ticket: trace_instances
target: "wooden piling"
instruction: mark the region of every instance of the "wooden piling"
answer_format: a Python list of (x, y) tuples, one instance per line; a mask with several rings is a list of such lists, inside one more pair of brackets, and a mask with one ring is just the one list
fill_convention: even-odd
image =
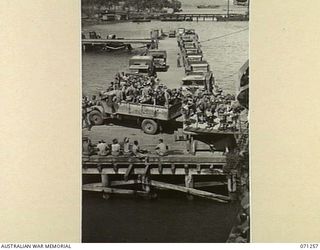
[[(193, 176), (189, 174), (186, 174), (185, 177), (185, 187), (189, 188), (193, 188), (194, 187)], [(193, 195), (189, 194), (186, 195), (188, 200), (193, 200)]]
[(197, 164), (197, 173), (200, 174), (201, 172), (201, 165), (199, 164)]
[(101, 174), (101, 182), (103, 187), (109, 187), (110, 185), (109, 175), (105, 174)]
[(185, 174), (188, 175), (189, 173), (189, 169), (188, 164), (184, 164), (184, 166)]
[(150, 188), (150, 178), (148, 176), (144, 175), (142, 177), (142, 188), (145, 192), (150, 193), (151, 189)]
[[(105, 174), (101, 174), (101, 186), (104, 187), (109, 187), (110, 185), (109, 175)], [(102, 191), (102, 198), (106, 200), (108, 200), (110, 197), (109, 193), (108, 195), (103, 189)]]
[(124, 180), (127, 181), (128, 181), (129, 177), (129, 176), (132, 172), (134, 167), (133, 168), (133, 164), (130, 164), (126, 171), (125, 175), (124, 176)]
[(175, 169), (176, 171), (175, 164), (171, 164), (171, 170), (172, 174), (175, 174)]
[(229, 196), (232, 200), (236, 200), (237, 199), (236, 195), (237, 187), (236, 175), (233, 173), (231, 173), (231, 174), (227, 176), (228, 190)]
[(118, 167), (116, 163), (113, 163), (112, 166), (115, 173), (116, 174), (118, 174)]
[(159, 174), (162, 174), (163, 172), (163, 167), (161, 163), (161, 161), (158, 165), (158, 170)]

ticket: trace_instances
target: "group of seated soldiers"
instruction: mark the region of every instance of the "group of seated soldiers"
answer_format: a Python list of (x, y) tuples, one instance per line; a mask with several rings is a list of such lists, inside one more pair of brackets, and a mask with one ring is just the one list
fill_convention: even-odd
[(113, 101), (114, 102), (118, 103), (123, 101), (133, 103), (149, 104), (153, 105), (168, 106), (174, 104), (179, 101), (179, 92), (175, 90), (168, 89), (164, 84), (160, 83), (158, 78), (151, 76), (144, 75), (140, 74), (126, 74), (124, 72), (116, 74), (114, 81), (107, 87), (106, 91), (100, 92), (100, 98), (102, 99), (111, 96)]
[[(143, 159), (147, 158), (149, 151), (144, 149), (141, 149), (139, 144), (137, 140), (134, 140), (132, 144), (128, 136), (124, 138), (122, 142), (119, 142), (117, 138), (113, 139), (111, 144), (106, 143), (104, 140), (100, 140), (96, 145), (92, 144), (91, 140), (87, 137), (83, 137), (82, 144), (82, 151), (84, 156), (98, 155), (99, 156), (120, 156), (135, 157)], [(160, 156), (164, 156), (168, 155), (168, 147), (163, 141), (163, 139), (159, 139), (159, 144), (155, 148), (155, 153)]]
[(219, 87), (215, 86), (212, 94), (208, 95), (204, 90), (200, 91), (198, 90), (192, 95), (191, 93), (187, 94), (183, 100), (182, 109), (182, 113), (184, 125), (184, 129), (189, 126), (193, 127), (197, 127), (209, 129), (215, 129), (224, 131), (228, 130), (234, 131), (239, 128), (239, 115), (243, 108), (235, 101), (235, 97), (233, 95), (229, 94), (224, 95), (222, 91)]

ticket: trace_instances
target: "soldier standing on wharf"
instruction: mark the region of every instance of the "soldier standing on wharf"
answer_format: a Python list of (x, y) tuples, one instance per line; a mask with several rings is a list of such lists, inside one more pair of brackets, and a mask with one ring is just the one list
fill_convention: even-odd
[(177, 55), (177, 66), (178, 68), (181, 67), (181, 57), (179, 52)]
[(82, 127), (84, 122), (85, 124), (84, 128), (88, 128), (89, 132), (90, 131), (92, 126), (91, 122), (89, 118), (90, 108), (89, 102), (87, 97), (83, 97), (82, 104)]

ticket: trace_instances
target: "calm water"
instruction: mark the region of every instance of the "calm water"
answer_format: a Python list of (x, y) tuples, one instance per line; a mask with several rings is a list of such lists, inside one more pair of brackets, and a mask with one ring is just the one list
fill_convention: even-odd
[[(220, 204), (210, 201), (198, 199), (189, 202), (184, 195), (162, 192), (158, 200), (148, 201), (140, 199), (117, 197), (107, 201), (103, 200), (99, 194), (84, 193), (83, 198), (82, 238), (84, 242), (225, 242), (233, 225), (238, 208), (237, 204)], [(234, 82), (237, 78), (237, 71), (248, 58), (248, 30), (232, 35), (202, 43), (202, 50), (214, 73), (218, 84), (228, 93), (235, 93)], [(151, 29), (156, 28), (161, 29), (165, 32), (179, 27), (194, 28), (199, 35), (201, 41), (220, 36), (248, 28), (248, 22), (234, 22), (226, 23), (220, 22), (175, 22), (127, 23), (97, 25), (83, 28), (84, 31), (95, 30), (103, 36), (113, 33), (120, 37), (136, 38), (141, 37), (148, 37)], [(127, 69), (129, 59), (132, 55), (141, 53), (145, 50), (141, 48), (130, 52), (96, 53), (83, 53), (83, 94), (88, 95), (95, 94), (99, 91), (104, 89), (113, 78), (116, 72)], [(178, 87), (184, 74), (183, 70), (176, 67), (177, 44), (175, 38), (160, 41), (160, 47), (166, 49), (168, 53), (169, 72), (158, 74), (160, 79), (170, 87)], [(192, 4), (191, 0), (183, 0), (185, 12), (195, 11), (199, 12)], [(212, 1), (204, 0), (196, 4), (225, 4), (226, 0)], [(205, 14), (209, 10), (202, 10)], [(222, 5), (221, 10), (225, 9)]]
[(188, 201), (184, 195), (160, 193), (159, 198), (155, 200), (150, 201), (137, 198), (123, 198), (117, 197), (110, 200), (103, 200), (99, 194), (91, 194), (85, 193), (83, 196), (83, 201), (82, 238), (83, 242), (185, 242), (225, 242), (235, 222), (235, 218), (238, 211), (238, 206), (231, 204), (217, 204), (208, 200), (198, 200)]

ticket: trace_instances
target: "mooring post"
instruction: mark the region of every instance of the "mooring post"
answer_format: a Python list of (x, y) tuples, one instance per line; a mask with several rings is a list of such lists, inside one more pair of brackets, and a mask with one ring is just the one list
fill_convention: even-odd
[[(188, 188), (193, 188), (194, 186), (193, 176), (190, 174), (186, 174), (185, 177), (185, 186)], [(187, 195), (187, 199), (189, 200), (193, 200), (194, 197), (192, 196), (194, 195), (188, 194)]]

